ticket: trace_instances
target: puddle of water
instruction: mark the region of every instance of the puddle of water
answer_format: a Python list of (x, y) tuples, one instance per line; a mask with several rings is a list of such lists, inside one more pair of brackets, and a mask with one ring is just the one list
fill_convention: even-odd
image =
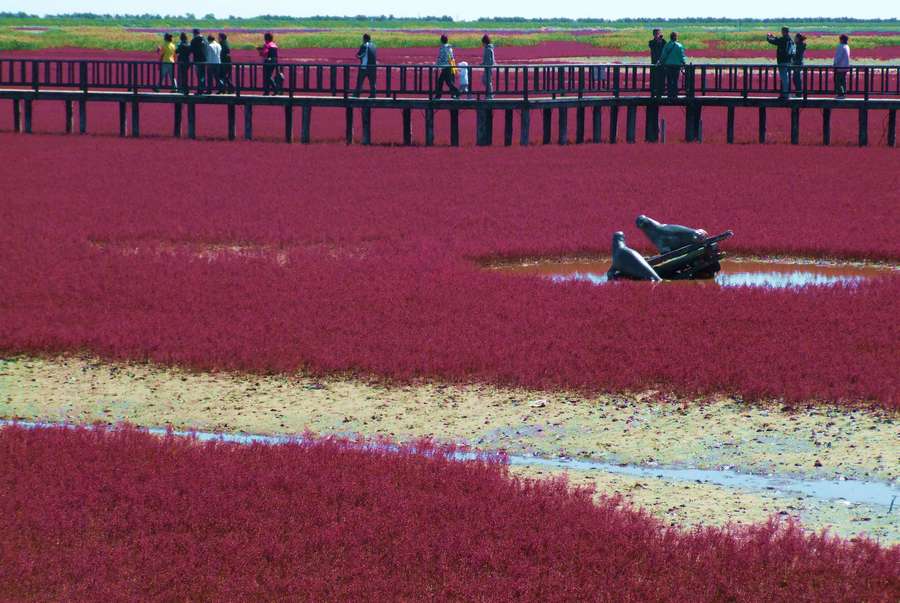
[[(737, 472), (729, 469), (717, 470), (629, 465), (619, 465), (601, 462), (567, 459), (549, 459), (536, 456), (512, 455), (507, 457), (509, 464), (516, 466), (530, 465), (566, 470), (593, 471), (632, 476), (663, 479), (668, 481), (701, 482), (741, 490), (800, 494), (817, 499), (842, 500), (855, 504), (878, 505), (888, 507), (894, 499), (900, 498), (900, 487), (894, 484), (853, 480), (822, 480), (795, 478), (784, 476), (763, 476)], [(176, 432), (172, 434), (181, 437), (194, 437), (199, 441), (215, 441), (243, 444), (279, 444), (304, 442), (300, 436), (277, 436), (200, 432)], [(13, 424), (30, 429), (53, 427), (76, 428), (73, 424), (59, 423), (19, 422), (0, 419), (0, 427)], [(462, 461), (483, 458), (491, 453), (457, 452), (450, 457)], [(379, 444), (369, 444), (372, 448), (385, 451), (398, 451), (398, 446)], [(154, 435), (163, 436), (169, 433), (163, 428), (150, 428), (142, 430)], [(81, 426), (89, 429), (93, 426)]]
[[(668, 281), (663, 282), (729, 287), (798, 288), (814, 286), (855, 286), (868, 279), (891, 274), (893, 270), (868, 266), (811, 264), (803, 263), (740, 261), (726, 259), (721, 262), (722, 269), (711, 279)], [(581, 281), (599, 285), (609, 282), (606, 273), (610, 266), (609, 260), (600, 260), (593, 262), (543, 262), (525, 265), (496, 266), (497, 270), (514, 274), (541, 275), (555, 282)]]

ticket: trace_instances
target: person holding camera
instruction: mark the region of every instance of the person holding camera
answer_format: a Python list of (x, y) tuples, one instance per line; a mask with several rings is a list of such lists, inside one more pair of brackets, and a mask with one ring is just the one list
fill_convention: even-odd
[(777, 66), (780, 82), (781, 90), (779, 99), (789, 99), (791, 79), (792, 63), (796, 48), (788, 27), (782, 27), (780, 37), (775, 37), (772, 33), (767, 34), (767, 42), (776, 46), (776, 54)]

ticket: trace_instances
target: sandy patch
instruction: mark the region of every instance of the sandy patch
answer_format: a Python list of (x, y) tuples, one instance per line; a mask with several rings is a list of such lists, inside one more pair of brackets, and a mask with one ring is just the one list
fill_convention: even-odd
[[(146, 427), (171, 425), (176, 429), (298, 435), (307, 429), (320, 434), (383, 435), (402, 441), (424, 436), (518, 454), (589, 459), (615, 463), (675, 465), (766, 474), (892, 481), (900, 474), (900, 426), (896, 413), (818, 405), (791, 411), (776, 404), (750, 405), (731, 398), (659, 402), (652, 393), (585, 397), (573, 394), (504, 389), (484, 385), (452, 386), (433, 384), (400, 387), (350, 380), (317, 380), (302, 376), (266, 376), (198, 373), (141, 364), (112, 364), (78, 358), (13, 358), (0, 361), (0, 418), (75, 422), (127, 422)], [(887, 514), (887, 508), (780, 495), (775, 492), (748, 492), (703, 483), (669, 482), (662, 479), (573, 471), (568, 474), (574, 484), (594, 484), (602, 494), (618, 494), (669, 523), (685, 526), (756, 522), (774, 514), (799, 517), (810, 530), (826, 528), (844, 536), (865, 533), (884, 542), (900, 542), (900, 507)], [(540, 477), (560, 473), (543, 467), (513, 467), (513, 474)]]

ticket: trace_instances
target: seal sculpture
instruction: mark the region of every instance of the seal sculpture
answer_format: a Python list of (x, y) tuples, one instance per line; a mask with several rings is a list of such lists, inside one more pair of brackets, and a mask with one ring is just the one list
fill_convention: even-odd
[(661, 254), (704, 240), (709, 235), (706, 231), (673, 224), (662, 224), (645, 215), (639, 215), (636, 220), (636, 225), (651, 241)]
[(640, 280), (658, 281), (662, 280), (658, 274), (640, 254), (626, 246), (624, 233), (620, 231), (613, 234), (612, 243), (612, 265), (606, 276), (610, 279), (622, 277)]

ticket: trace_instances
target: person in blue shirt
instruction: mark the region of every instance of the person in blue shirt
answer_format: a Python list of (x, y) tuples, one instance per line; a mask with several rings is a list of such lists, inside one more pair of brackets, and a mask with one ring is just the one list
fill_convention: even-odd
[(377, 66), (376, 45), (371, 41), (371, 35), (367, 33), (363, 35), (361, 47), (360, 45), (356, 55), (360, 62), (357, 79), (356, 89), (354, 95), (355, 97), (359, 97), (363, 83), (367, 78), (370, 88), (370, 98), (376, 98), (376, 92)]

